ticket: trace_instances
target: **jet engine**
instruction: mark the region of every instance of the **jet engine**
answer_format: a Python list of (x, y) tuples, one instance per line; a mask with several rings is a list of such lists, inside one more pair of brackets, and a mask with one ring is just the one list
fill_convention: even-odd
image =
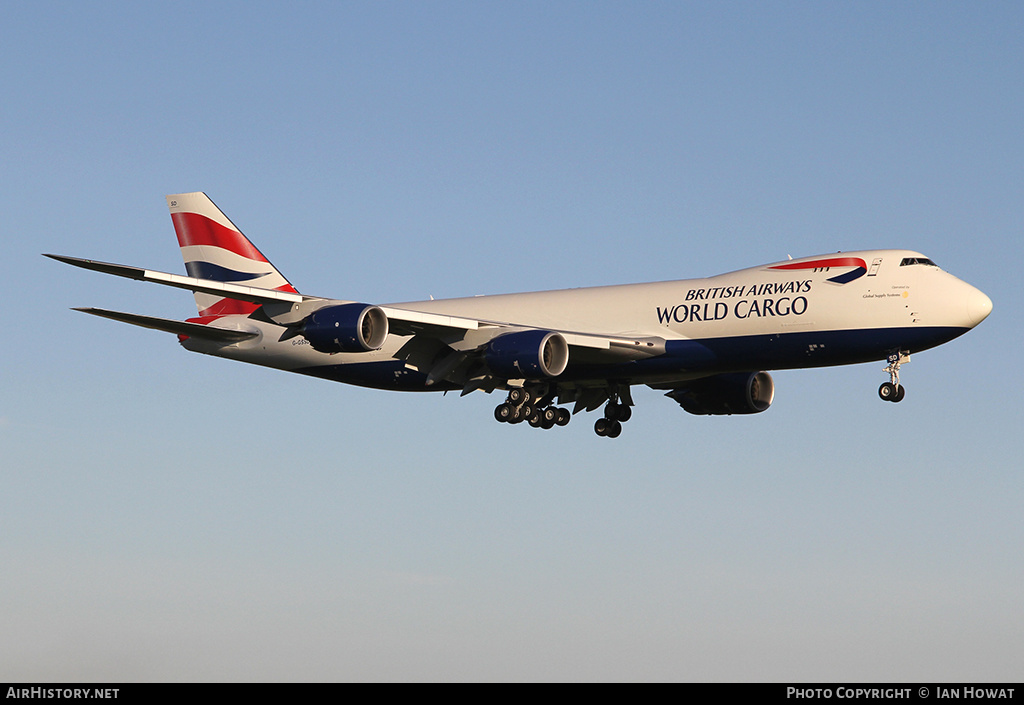
[(540, 330), (528, 330), (501, 335), (491, 340), (484, 351), (484, 358), (488, 367), (495, 373), (509, 379), (523, 379), (558, 376), (564, 371), (568, 363), (568, 344), (562, 335), (556, 332)]
[(321, 308), (307, 317), (297, 326), (283, 336), (282, 340), (301, 334), (316, 351), (327, 353), (347, 352), (351, 353), (372, 351), (381, 348), (388, 335), (389, 326), (387, 317), (383, 310), (376, 306), (360, 303), (348, 303)]
[(722, 415), (759, 413), (769, 409), (774, 397), (774, 384), (771, 376), (765, 371), (753, 373), (738, 373), (722, 374), (692, 381), (685, 386), (673, 390), (666, 395), (677, 401), (683, 409), (689, 413), (699, 415)]

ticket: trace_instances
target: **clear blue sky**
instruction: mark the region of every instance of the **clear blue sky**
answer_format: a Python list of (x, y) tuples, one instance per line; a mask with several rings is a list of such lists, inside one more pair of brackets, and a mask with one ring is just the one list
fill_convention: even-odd
[[(905, 680), (1019, 680), (1024, 659), (1024, 506), (1020, 286), (1024, 191), (1024, 6), (1016, 2), (824, 3), (90, 3), (10, 2), (0, 25), (0, 218), (3, 343), (0, 358), (0, 680)], [(907, 400), (896, 406), (876, 399), (884, 364), (778, 373), (775, 406), (757, 417), (694, 418), (653, 390), (637, 389), (635, 416), (617, 441), (598, 438), (586, 418), (551, 433), (494, 423), (495, 395), (405, 395), (364, 390), (186, 353), (172, 337), (70, 312), (87, 304), (181, 319), (195, 313), (189, 294), (72, 269), (39, 256), (46, 251), (183, 272), (163, 195), (205, 190), (303, 292), (377, 302), (703, 276), (793, 256), (875, 247), (915, 248), (991, 296), (996, 310), (977, 330), (906, 365)]]

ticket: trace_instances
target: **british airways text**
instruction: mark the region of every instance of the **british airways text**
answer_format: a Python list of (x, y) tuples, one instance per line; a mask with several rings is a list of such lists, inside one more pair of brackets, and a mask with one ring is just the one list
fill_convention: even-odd
[(808, 310), (808, 298), (796, 294), (808, 293), (811, 289), (811, 280), (787, 282), (691, 289), (686, 293), (685, 302), (665, 308), (655, 307), (660, 324), (715, 321), (734, 317), (738, 319), (802, 315)]

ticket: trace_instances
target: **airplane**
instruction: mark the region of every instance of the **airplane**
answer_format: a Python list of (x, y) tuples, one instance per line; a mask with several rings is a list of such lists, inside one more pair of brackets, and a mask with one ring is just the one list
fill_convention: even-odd
[(167, 201), (188, 276), (59, 255), (46, 256), (84, 269), (193, 291), (199, 316), (181, 321), (89, 307), (73, 310), (174, 334), (187, 350), (361, 386), (400, 391), (506, 391), (506, 399), (493, 410), (497, 421), (549, 429), (567, 424), (575, 413), (605, 408), (593, 427), (600, 437), (618, 438), (634, 407), (631, 386), (642, 385), (661, 391), (692, 415), (760, 414), (771, 406), (776, 388), (768, 370), (808, 368), (886, 361), (889, 378), (877, 391), (882, 400), (899, 403), (906, 395), (898, 374), (912, 354), (949, 342), (981, 323), (993, 309), (986, 294), (946, 272), (921, 253), (904, 250), (867, 250), (785, 260), (706, 278), (377, 305), (300, 294), (203, 192), (167, 195)]

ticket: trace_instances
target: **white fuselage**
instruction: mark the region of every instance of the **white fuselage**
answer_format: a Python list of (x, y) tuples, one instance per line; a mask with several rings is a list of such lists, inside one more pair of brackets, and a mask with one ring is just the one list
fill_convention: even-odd
[[(888, 354), (916, 352), (944, 343), (974, 327), (991, 312), (991, 302), (983, 293), (930, 263), (919, 253), (901, 250), (872, 250), (784, 261), (707, 278), (391, 304), (390, 308), (446, 315), (527, 328), (666, 340), (665, 354), (611, 365), (589, 363), (586, 350), (573, 350), (563, 379), (616, 378), (628, 384), (667, 382), (730, 371), (824, 366), (884, 359)], [(260, 332), (257, 338), (225, 346), (199, 340), (183, 340), (185, 347), (200, 352), (374, 387), (424, 390), (426, 360), (437, 351), (412, 349), (410, 336), (390, 335), (382, 348), (371, 352), (327, 354), (314, 351), (301, 337), (280, 341), (282, 327), (241, 316), (226, 316), (212, 325)], [(467, 331), (444, 342), (454, 350), (478, 346), (479, 331)], [(443, 383), (429, 389), (452, 389)]]

